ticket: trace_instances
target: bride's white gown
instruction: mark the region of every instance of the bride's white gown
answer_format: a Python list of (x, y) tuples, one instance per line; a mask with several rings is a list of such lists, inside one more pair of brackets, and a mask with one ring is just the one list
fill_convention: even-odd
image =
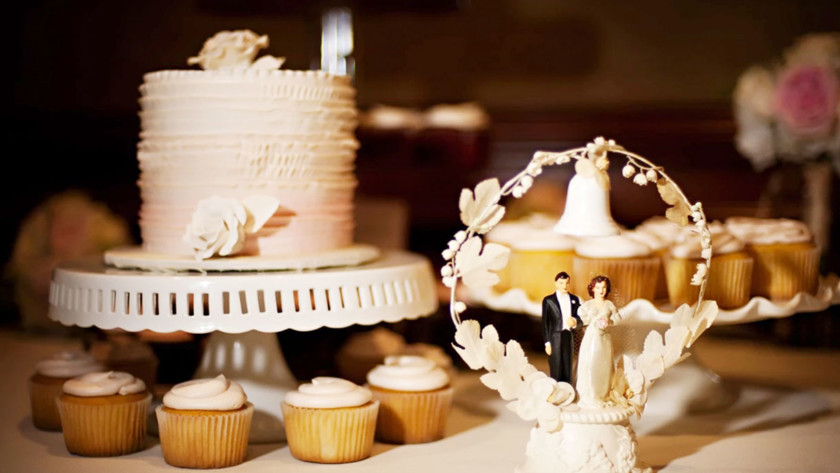
[(597, 326), (597, 319), (605, 318), (614, 323), (618, 321), (620, 317), (614, 304), (607, 299), (599, 305), (597, 301), (593, 299), (582, 304), (578, 310), (578, 314), (586, 328), (580, 347), (578, 361), (576, 389), (578, 393), (580, 405), (587, 407), (600, 407), (604, 406), (610, 390), (613, 371), (613, 348), (609, 328), (603, 330)]

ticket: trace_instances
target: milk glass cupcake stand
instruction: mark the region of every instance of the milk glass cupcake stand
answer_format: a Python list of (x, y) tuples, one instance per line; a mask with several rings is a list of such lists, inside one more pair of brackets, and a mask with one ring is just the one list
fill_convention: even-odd
[[(106, 264), (103, 260), (67, 262), (55, 268), (50, 290), (50, 318), (67, 325), (136, 331), (211, 333), (195, 378), (224, 374), (240, 382), (257, 410), (252, 424), (251, 441), (257, 443), (282, 441), (285, 437), (279, 405), (285, 393), (298, 386), (281, 352), (276, 333), (285, 330), (308, 331), (323, 327), (340, 328), (355, 324), (368, 325), (418, 318), (434, 313), (438, 307), (433, 270), (427, 258), (408, 252), (362, 248), (365, 262), (348, 266), (274, 271), (237, 270), (180, 272), (142, 269), (122, 269)], [(137, 263), (122, 261), (121, 266)]]

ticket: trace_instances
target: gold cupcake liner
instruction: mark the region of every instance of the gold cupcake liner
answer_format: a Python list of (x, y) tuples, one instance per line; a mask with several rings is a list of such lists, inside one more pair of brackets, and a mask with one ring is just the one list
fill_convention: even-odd
[(811, 244), (796, 244), (780, 245), (749, 245), (748, 250), (755, 260), (755, 264), (751, 289), (752, 295), (764, 297), (771, 299), (789, 299), (801, 292), (815, 294), (818, 288), (819, 276), (820, 253), (819, 248)]
[(38, 382), (34, 378), (29, 380), (29, 390), (32, 421), (37, 429), (49, 431), (61, 431), (61, 421), (56, 401), (63, 391), (63, 383), (67, 378), (55, 378), (54, 380), (45, 382)]
[(564, 271), (572, 275), (574, 252), (570, 250), (513, 250), (508, 266), (510, 270), (510, 281), (512, 287), (524, 289), (530, 300), (541, 301), (546, 296), (555, 292), (555, 277), (557, 273)]
[(115, 456), (127, 454), (141, 450), (146, 443), (147, 421), (152, 395), (127, 397), (110, 403), (102, 398), (83, 398), (69, 397), (65, 394), (59, 397), (56, 402), (60, 414), (66, 448), (72, 453), (84, 456)]
[(575, 255), (573, 261), (572, 285), (574, 289), (573, 293), (577, 295), (583, 300), (589, 299), (588, 288), (591, 279), (599, 275), (605, 275), (610, 279), (611, 287), (611, 292), (608, 298), (618, 307), (623, 306), (635, 299), (641, 299), (654, 300), (655, 291), (661, 263), (659, 257), (655, 256), (640, 258), (615, 259), (603, 258), (588, 258)]
[(345, 463), (358, 461), (369, 457), (373, 444), (380, 402), (373, 401), (361, 406), (344, 408), (309, 408), (293, 406), (285, 402), (281, 403), (284, 419), (287, 441), (292, 455), (299, 460), (318, 463)]
[(398, 392), (370, 386), (374, 398), (380, 402), (380, 408), (377, 422), (376, 439), (385, 443), (404, 444), (425, 443), (443, 439), (453, 399), (454, 389), (449, 387), (432, 391), (418, 392)]
[(665, 263), (668, 253), (668, 248), (654, 252), (660, 260), (660, 266), (658, 272), (656, 286), (654, 293), (654, 300), (665, 300), (669, 299), (669, 293), (667, 285), (667, 278), (665, 272)]
[(199, 411), (195, 410), (181, 411), (158, 406), (155, 411), (159, 427), (159, 435), (162, 453), (167, 464), (177, 467), (203, 469), (228, 467), (243, 463), (246, 456), (251, 422), (254, 412), (254, 406), (249, 403), (242, 408), (231, 411)]
[[(745, 305), (750, 299), (750, 287), (754, 264), (753, 259), (744, 253), (735, 253), (712, 257), (704, 300), (715, 300), (721, 309), (733, 309)], [(673, 307), (677, 307), (683, 304), (693, 305), (697, 301), (699, 294), (699, 286), (690, 285), (691, 278), (695, 273), (697, 264), (704, 261), (700, 259), (668, 258), (665, 263), (669, 300)]]

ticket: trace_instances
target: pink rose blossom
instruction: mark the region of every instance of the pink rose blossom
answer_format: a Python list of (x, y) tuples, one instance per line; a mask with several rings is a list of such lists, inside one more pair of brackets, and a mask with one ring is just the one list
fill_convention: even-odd
[(786, 70), (778, 80), (775, 99), (775, 108), (782, 123), (788, 127), (791, 133), (805, 137), (825, 137), (831, 132), (837, 113), (837, 106), (840, 99), (840, 84), (837, 77), (832, 70), (826, 67), (815, 65), (806, 65)]

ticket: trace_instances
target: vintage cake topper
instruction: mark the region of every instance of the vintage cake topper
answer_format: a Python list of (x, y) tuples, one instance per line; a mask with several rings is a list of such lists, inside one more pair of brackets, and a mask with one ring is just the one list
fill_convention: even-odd
[[(450, 315), (456, 328), (454, 348), (471, 369), (488, 371), (481, 378), (482, 384), (499, 392), (509, 408), (525, 421), (536, 421), (526, 448), (526, 462), (516, 470), (523, 473), (536, 473), (584, 471), (617, 473), (651, 471), (636, 456), (636, 440), (629, 418), (643, 414), (649, 388), (667, 369), (689, 356), (685, 352), (713, 322), (719, 311), (715, 302), (703, 300), (712, 253), (710, 232), (700, 202), (692, 204), (664, 169), (608, 140), (599, 137), (584, 147), (561, 152), (538, 151), (524, 170), (502, 185), (494, 178), (479, 183), (474, 190), (463, 189), (459, 203), (461, 219), (466, 228), (458, 232), (443, 253), (446, 262), (441, 271), (443, 282), (450, 290)], [(661, 197), (669, 206), (665, 217), (681, 225), (693, 224), (701, 242), (703, 263), (699, 263), (691, 283), (700, 286), (697, 304), (678, 307), (664, 335), (652, 329), (637, 353), (612, 353), (612, 347), (607, 338), (592, 345), (592, 356), (578, 367), (578, 389), (566, 382), (559, 382), (530, 364), (520, 344), (514, 340), (503, 343), (495, 327), (488, 325), (482, 328), (476, 320), (461, 319), (468, 306), (457, 298), (459, 281), (471, 289), (492, 286), (499, 281), (494, 271), (505, 268), (510, 249), (500, 244), (484, 243), (481, 237), (502, 220), (506, 209), (500, 202), (503, 197), (520, 198), (527, 192), (544, 167), (575, 162), (576, 176), (587, 188), (578, 198), (609, 192), (609, 154), (627, 159), (621, 174), (640, 186), (655, 184)], [(589, 208), (588, 212), (600, 213), (601, 224), (590, 226), (586, 235), (594, 237), (614, 234), (612, 218), (603, 215), (604, 208)], [(593, 315), (592, 329), (607, 332), (611, 324), (620, 320), (620, 313), (605, 305), (604, 314)], [(591, 199), (574, 201), (570, 191), (565, 215), (577, 212), (569, 206), (591, 206)], [(604, 297), (607, 283), (595, 283)], [(554, 231), (564, 231), (561, 219)], [(589, 384), (582, 388), (581, 377)]]

